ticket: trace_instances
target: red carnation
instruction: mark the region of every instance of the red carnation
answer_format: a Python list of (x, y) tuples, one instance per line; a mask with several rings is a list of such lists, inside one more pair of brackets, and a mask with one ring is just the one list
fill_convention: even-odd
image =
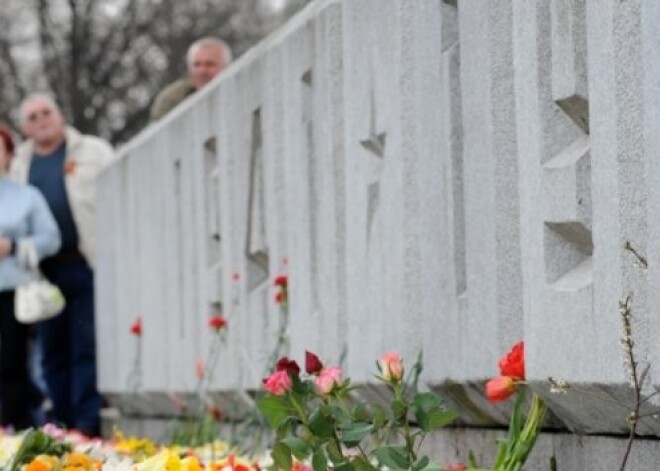
[(227, 326), (227, 321), (223, 316), (219, 315), (215, 315), (209, 318), (209, 327), (216, 331), (219, 331), (223, 329)]
[(130, 333), (135, 336), (140, 337), (141, 336), (143, 331), (142, 322), (142, 318), (138, 317), (135, 322), (131, 325), (130, 329)]
[(274, 279), (274, 286), (287, 287), (288, 282), (288, 278), (287, 275), (280, 275)]

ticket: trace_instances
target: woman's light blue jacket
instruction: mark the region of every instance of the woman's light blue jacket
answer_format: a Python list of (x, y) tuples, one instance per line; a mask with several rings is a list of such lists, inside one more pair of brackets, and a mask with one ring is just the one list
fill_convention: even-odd
[[(40, 259), (56, 253), (60, 249), (61, 239), (58, 227), (45, 200), (39, 191), (31, 186), (17, 183), (11, 180), (5, 175), (0, 175), (0, 237), (10, 238), (17, 243), (24, 239), (30, 239), (34, 246)], [(21, 267), (16, 255), (10, 255), (0, 259), (0, 292), (14, 289), (18, 286), (31, 280), (33, 276), (29, 271)]]

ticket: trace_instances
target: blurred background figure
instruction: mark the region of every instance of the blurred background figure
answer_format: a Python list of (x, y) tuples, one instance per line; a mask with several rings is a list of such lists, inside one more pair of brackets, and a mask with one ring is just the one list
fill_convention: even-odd
[(152, 121), (159, 120), (189, 96), (207, 84), (219, 73), (228, 66), (232, 59), (232, 53), (230, 47), (222, 40), (212, 37), (205, 37), (194, 42), (189, 48), (186, 55), (187, 71), (187, 78), (180, 79), (170, 84), (158, 94), (151, 108), (150, 117)]
[(36, 253), (39, 259), (54, 254), (60, 248), (60, 235), (55, 221), (43, 197), (39, 191), (29, 186), (10, 181), (7, 172), (14, 149), (13, 139), (9, 131), (5, 128), (0, 127), (0, 400), (2, 408), (0, 422), (4, 426), (12, 426), (17, 429), (22, 429), (36, 425), (31, 416), (31, 410), (40, 405), (43, 399), (42, 394), (31, 380), (28, 370), (28, 326), (18, 322), (14, 315), (14, 300), (15, 288), (31, 280), (34, 275), (34, 267), (29, 266), (32, 262), (27, 259), (28, 251)]
[(20, 118), (15, 111), (30, 90), (47, 90), (56, 98), (68, 123), (82, 133), (101, 137), (115, 145), (127, 141), (149, 123), (151, 105), (157, 95), (167, 84), (187, 75), (186, 51), (196, 39), (210, 36), (222, 38), (237, 57), (285, 22), (311, 0), (201, 0), (117, 1), (99, 0), (45, 1), (3, 0), (0, 23), (0, 120), (18, 124)]
[(53, 403), (53, 419), (69, 428), (75, 428), (88, 436), (98, 436), (100, 427), (99, 412), (103, 401), (97, 390), (93, 268), (96, 243), (96, 177), (114, 160), (114, 152), (110, 145), (100, 138), (82, 134), (72, 127), (67, 127), (59, 107), (48, 94), (34, 94), (25, 99), (20, 108), (22, 130), (28, 140), (17, 148), (12, 164), (12, 176), (19, 182), (29, 183), (38, 189), (44, 197), (60, 230), (62, 242), (59, 251), (42, 261), (41, 270), (46, 277), (60, 289), (66, 300), (66, 306), (62, 314), (37, 324), (37, 338), (42, 357), (42, 371), (49, 395)]

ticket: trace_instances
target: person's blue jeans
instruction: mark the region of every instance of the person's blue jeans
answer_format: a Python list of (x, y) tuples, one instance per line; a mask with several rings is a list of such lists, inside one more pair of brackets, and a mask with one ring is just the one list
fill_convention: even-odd
[(86, 262), (82, 259), (72, 261), (46, 263), (41, 266), (45, 276), (61, 290), (66, 300), (66, 307), (60, 315), (39, 324), (37, 330), (39, 343), (41, 348), (43, 373), (49, 396), (53, 402), (53, 418), (58, 422), (70, 428), (75, 428), (88, 435), (98, 436), (100, 427), (99, 412), (103, 401), (97, 390), (96, 381), (96, 354), (94, 304), (94, 287), (93, 274)]

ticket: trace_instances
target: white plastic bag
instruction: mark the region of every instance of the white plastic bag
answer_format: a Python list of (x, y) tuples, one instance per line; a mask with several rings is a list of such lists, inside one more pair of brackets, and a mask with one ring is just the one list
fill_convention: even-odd
[(61, 313), (65, 306), (65, 300), (59, 288), (44, 279), (40, 278), (20, 286), (16, 290), (14, 303), (15, 317), (19, 323), (30, 324), (49, 319)]
[(26, 239), (18, 242), (17, 253), (20, 265), (26, 270), (33, 274), (33, 280), (17, 287), (15, 293), (14, 307), (15, 317), (19, 323), (30, 324), (49, 319), (61, 313), (65, 306), (65, 299), (58, 287), (45, 280), (38, 269), (38, 255), (31, 240)]

